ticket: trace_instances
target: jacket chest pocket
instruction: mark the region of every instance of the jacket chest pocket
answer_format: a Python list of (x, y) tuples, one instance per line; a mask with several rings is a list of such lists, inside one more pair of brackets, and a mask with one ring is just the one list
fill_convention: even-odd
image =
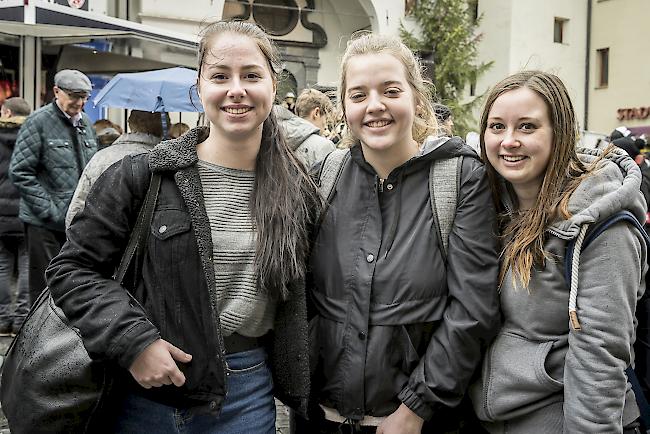
[(65, 139), (52, 139), (47, 141), (47, 147), (44, 153), (45, 159), (44, 163), (49, 167), (68, 168), (74, 168), (76, 165), (76, 159), (74, 154), (72, 141)]
[(193, 234), (190, 216), (187, 212), (175, 209), (160, 210), (155, 212), (151, 225), (151, 233), (150, 244), (155, 262), (160, 271), (166, 274), (172, 273), (184, 264), (196, 249), (196, 242)]

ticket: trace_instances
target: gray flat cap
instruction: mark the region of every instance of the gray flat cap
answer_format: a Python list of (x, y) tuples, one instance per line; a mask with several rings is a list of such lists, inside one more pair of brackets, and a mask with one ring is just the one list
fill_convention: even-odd
[(90, 93), (92, 89), (91, 83), (88, 77), (78, 70), (64, 69), (56, 73), (54, 80), (55, 86), (59, 87), (59, 88), (75, 92), (83, 92)]

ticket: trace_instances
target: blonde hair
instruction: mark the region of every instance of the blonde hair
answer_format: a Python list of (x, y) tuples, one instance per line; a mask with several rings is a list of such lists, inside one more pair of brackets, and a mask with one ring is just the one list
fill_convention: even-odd
[[(488, 177), (496, 207), (502, 211), (500, 215), (503, 239), (507, 241), (502, 253), (503, 258), (500, 276), (501, 285), (508, 270), (512, 269), (513, 282), (516, 288), (518, 282), (528, 289), (532, 267), (543, 265), (546, 255), (543, 248), (545, 239), (545, 230), (552, 221), (559, 218), (570, 218), (568, 203), (571, 195), (596, 164), (586, 168), (579, 159), (576, 150), (576, 144), (578, 137), (578, 127), (573, 106), (567, 90), (560, 78), (552, 74), (539, 71), (524, 71), (509, 76), (495, 85), (487, 97), (480, 121), (480, 138), (481, 156), (486, 165)], [(545, 102), (553, 131), (550, 157), (538, 196), (533, 207), (521, 215), (510, 216), (506, 213), (502, 204), (500, 176), (487, 159), (484, 139), (489, 113), (496, 99), (507, 92), (525, 87), (533, 91)], [(512, 192), (511, 184), (506, 181), (506, 187)]]
[[(414, 93), (416, 106), (416, 114), (412, 129), (413, 138), (417, 143), (421, 143), (430, 135), (438, 134), (439, 129), (432, 103), (432, 92), (433, 84), (424, 78), (420, 62), (410, 49), (397, 37), (360, 32), (355, 34), (349, 42), (342, 59), (339, 89), (339, 99), (338, 104), (345, 120), (345, 94), (347, 90), (346, 76), (350, 59), (356, 56), (386, 53), (392, 55), (403, 65), (406, 78)], [(342, 145), (350, 146), (358, 140), (352, 134), (349, 127), (342, 141)]]
[(316, 108), (320, 108), (322, 115), (327, 116), (333, 111), (333, 105), (330, 99), (323, 93), (315, 89), (304, 89), (299, 95), (296, 101), (295, 106), (296, 113), (299, 117), (306, 118)]

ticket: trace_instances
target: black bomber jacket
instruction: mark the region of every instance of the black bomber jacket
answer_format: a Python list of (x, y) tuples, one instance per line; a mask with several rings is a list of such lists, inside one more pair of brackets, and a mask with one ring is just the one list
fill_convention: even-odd
[[(380, 180), (371, 165), (366, 162), (360, 145), (352, 146), (350, 159), (342, 171), (328, 208), (318, 229), (310, 263), (313, 283), (309, 293), (316, 315), (311, 321), (312, 362), (316, 368), (312, 387), (318, 403), (336, 409), (345, 418), (358, 421), (366, 415), (387, 416), (403, 403), (425, 420), (443, 416), (446, 409), (459, 404), (487, 345), (497, 332), (500, 322), (497, 287), (498, 261), (495, 214), (484, 167), (475, 152), (459, 138), (452, 138), (436, 149), (423, 149), (420, 154), (393, 170), (386, 180)], [(432, 160), (463, 155), (454, 223), (450, 234), (447, 261), (441, 253), (440, 240), (434, 228), (428, 185), (429, 168)]]

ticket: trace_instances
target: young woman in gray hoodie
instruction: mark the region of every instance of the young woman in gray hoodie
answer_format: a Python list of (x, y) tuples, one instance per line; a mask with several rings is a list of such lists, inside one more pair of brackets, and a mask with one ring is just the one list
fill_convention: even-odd
[[(635, 307), (645, 287), (646, 249), (641, 233), (629, 224), (621, 222), (611, 226), (580, 253), (579, 245), (588, 229), (620, 211), (628, 211), (644, 222), (646, 206), (640, 192), (641, 172), (631, 158), (616, 151), (576, 150), (578, 132), (573, 107), (566, 88), (557, 76), (537, 71), (526, 71), (508, 77), (496, 85), (488, 97), (481, 119), (481, 148), (497, 207), (501, 212), (501, 229), (503, 248), (500, 278), (500, 297), (504, 320), (502, 329), (487, 351), (478, 380), (469, 389), (476, 413), (490, 433), (634, 433), (639, 412), (624, 371), (634, 362), (632, 346), (635, 338)], [(564, 260), (567, 244), (574, 238), (576, 242), (571, 278), (578, 285), (570, 285), (564, 275)]]

